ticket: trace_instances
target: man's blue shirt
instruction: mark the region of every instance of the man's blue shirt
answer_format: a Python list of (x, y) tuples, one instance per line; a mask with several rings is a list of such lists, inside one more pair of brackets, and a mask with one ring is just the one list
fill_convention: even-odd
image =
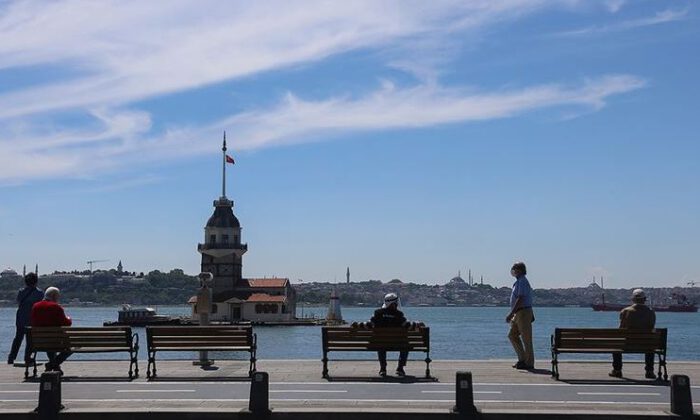
[(514, 309), (515, 303), (519, 295), (521, 298), (521, 303), (520, 307), (532, 307), (532, 291), (531, 287), (527, 279), (524, 275), (518, 277), (514, 283), (512, 289), (510, 300), (510, 304), (511, 310)]

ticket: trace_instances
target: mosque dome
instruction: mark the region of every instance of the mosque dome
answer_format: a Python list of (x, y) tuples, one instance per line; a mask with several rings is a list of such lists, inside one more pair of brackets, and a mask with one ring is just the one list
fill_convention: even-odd
[(467, 282), (460, 276), (455, 276), (457, 277), (453, 277), (449, 282), (451, 284), (464, 284)]

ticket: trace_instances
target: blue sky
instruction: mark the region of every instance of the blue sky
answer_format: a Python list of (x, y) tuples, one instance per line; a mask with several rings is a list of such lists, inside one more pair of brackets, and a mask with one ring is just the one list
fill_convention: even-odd
[(229, 169), (229, 189), (249, 250), (244, 259), (245, 276), (285, 276), (295, 281), (341, 281), (348, 265), (355, 280), (373, 279), (441, 283), (467, 268), (496, 286), (510, 284), (508, 272), (513, 260), (525, 260), (535, 287), (585, 286), (594, 276), (604, 276), (609, 287), (684, 285), (700, 278), (697, 259), (700, 248), (700, 154), (699, 11), (694, 1), (501, 1), (244, 3), (240, 2), (109, 2), (0, 2), (0, 266), (18, 269), (38, 263), (42, 272), (85, 267), (88, 259), (109, 259), (102, 269), (122, 260), (127, 270), (178, 269), (198, 273), (197, 242), (203, 241), (203, 227), (220, 192), (220, 142), (225, 129), (237, 164)]

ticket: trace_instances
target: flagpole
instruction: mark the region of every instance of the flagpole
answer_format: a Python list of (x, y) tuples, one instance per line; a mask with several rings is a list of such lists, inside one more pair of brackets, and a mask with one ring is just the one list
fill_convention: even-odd
[(222, 197), (226, 197), (226, 149), (227, 151), (226, 142), (226, 132), (224, 131), (223, 143), (222, 152), (222, 162), (223, 166), (222, 179)]

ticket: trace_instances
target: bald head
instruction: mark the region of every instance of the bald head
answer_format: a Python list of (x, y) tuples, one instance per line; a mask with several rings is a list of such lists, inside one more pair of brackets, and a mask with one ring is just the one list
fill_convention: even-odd
[(45, 291), (44, 295), (44, 299), (48, 301), (58, 302), (60, 295), (60, 291), (58, 288), (54, 287), (48, 287)]

